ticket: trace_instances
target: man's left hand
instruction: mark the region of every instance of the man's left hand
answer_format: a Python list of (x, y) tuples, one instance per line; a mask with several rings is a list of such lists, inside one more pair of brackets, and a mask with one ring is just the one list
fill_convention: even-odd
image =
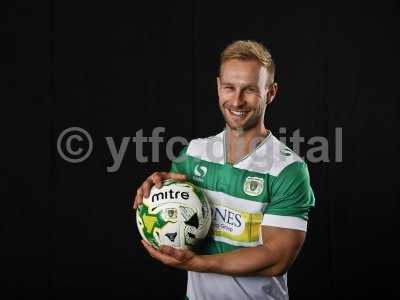
[(160, 248), (160, 250), (158, 250), (153, 247), (146, 241), (142, 240), (143, 245), (152, 257), (162, 262), (163, 264), (177, 268), (184, 269), (190, 271), (204, 272), (206, 268), (206, 261), (203, 256), (197, 255), (193, 252), (189, 250), (180, 249), (176, 249), (172, 247), (163, 245)]

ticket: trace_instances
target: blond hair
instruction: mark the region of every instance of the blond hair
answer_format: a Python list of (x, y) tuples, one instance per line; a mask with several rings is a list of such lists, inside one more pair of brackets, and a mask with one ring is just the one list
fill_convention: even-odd
[(269, 51), (265, 46), (258, 42), (249, 40), (239, 40), (233, 42), (226, 47), (222, 52), (220, 56), (220, 74), (221, 72), (221, 68), (224, 62), (228, 60), (234, 59), (245, 60), (254, 60), (258, 61), (261, 65), (265, 66), (269, 74), (271, 79), (270, 83), (274, 83), (275, 68), (275, 64)]

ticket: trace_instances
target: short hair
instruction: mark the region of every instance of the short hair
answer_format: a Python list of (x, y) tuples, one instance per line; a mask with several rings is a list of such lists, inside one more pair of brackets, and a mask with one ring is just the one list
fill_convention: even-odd
[(220, 56), (220, 74), (221, 72), (221, 68), (224, 62), (232, 59), (247, 60), (254, 60), (258, 61), (261, 65), (265, 66), (272, 79), (271, 83), (275, 82), (274, 81), (275, 71), (275, 64), (269, 51), (264, 45), (258, 42), (250, 40), (239, 40), (233, 42), (226, 47), (222, 52)]

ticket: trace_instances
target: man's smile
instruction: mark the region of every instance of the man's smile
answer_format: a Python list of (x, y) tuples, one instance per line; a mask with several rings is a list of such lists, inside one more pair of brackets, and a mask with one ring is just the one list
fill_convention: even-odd
[(237, 119), (240, 120), (245, 119), (249, 112), (249, 110), (245, 110), (231, 109), (225, 107), (225, 109), (233, 119)]

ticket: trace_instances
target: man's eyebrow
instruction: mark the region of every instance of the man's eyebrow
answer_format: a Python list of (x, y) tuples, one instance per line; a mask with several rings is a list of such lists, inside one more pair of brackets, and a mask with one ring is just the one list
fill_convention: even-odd
[[(246, 84), (244, 85), (239, 85), (243, 88), (247, 88), (250, 87), (254, 88), (258, 88), (258, 86), (253, 84)], [(235, 83), (227, 82), (221, 82), (221, 85), (235, 85)]]
[[(250, 88), (254, 89), (258, 91), (259, 89), (258, 85), (254, 84), (246, 84), (244, 85), (240, 85), (241, 90), (242, 89), (246, 89)], [(222, 82), (221, 80), (221, 86), (235, 86), (235, 83), (227, 82)]]
[(246, 85), (242, 87), (244, 88), (253, 88), (258, 89), (258, 85), (248, 84), (250, 85)]
[(221, 82), (221, 85), (233, 85), (233, 83), (227, 82)]

